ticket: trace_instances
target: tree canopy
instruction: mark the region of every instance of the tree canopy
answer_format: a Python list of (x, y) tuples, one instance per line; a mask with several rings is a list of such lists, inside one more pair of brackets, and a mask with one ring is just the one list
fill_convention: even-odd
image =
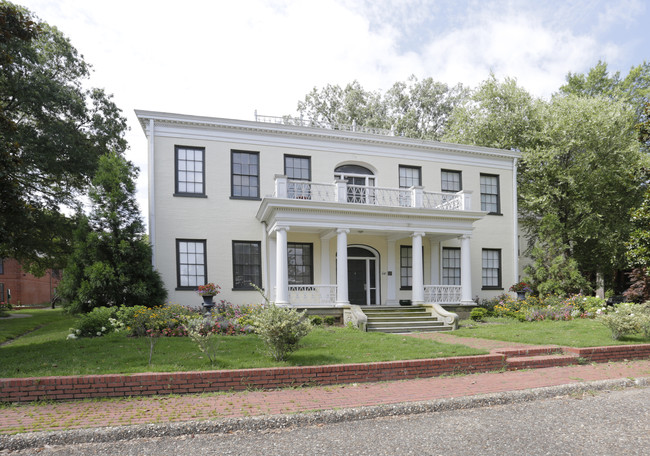
[(89, 193), (92, 209), (89, 218), (79, 214), (80, 222), (75, 235), (74, 251), (59, 288), (59, 292), (67, 308), (73, 312), (86, 312), (100, 306), (139, 305), (155, 306), (164, 304), (167, 294), (160, 277), (151, 264), (151, 248), (144, 234), (144, 228), (135, 197), (135, 179), (138, 173), (133, 165), (115, 152), (102, 156)]
[(127, 146), (124, 137), (127, 121), (103, 89), (83, 88), (91, 69), (67, 38), (57, 29), (40, 20), (27, 10), (3, 1), (0, 5), (0, 168), (0, 257), (14, 257), (37, 273), (47, 267), (60, 266), (65, 254), (70, 251), (70, 238), (74, 224), (64, 213), (64, 207), (75, 207), (94, 174), (101, 156), (110, 151), (123, 152)]

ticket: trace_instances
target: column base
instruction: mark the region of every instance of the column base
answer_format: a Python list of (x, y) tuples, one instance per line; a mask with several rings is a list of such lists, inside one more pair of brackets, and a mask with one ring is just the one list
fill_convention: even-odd
[(412, 300), (411, 305), (420, 305), (424, 304), (424, 300)]
[(460, 303), (460, 305), (476, 305), (476, 302), (472, 300), (461, 300)]
[(274, 302), (274, 304), (279, 307), (288, 307), (290, 306), (290, 302), (286, 301), (278, 301)]
[(335, 307), (343, 307), (348, 306), (350, 305), (349, 301), (338, 301), (335, 303)]

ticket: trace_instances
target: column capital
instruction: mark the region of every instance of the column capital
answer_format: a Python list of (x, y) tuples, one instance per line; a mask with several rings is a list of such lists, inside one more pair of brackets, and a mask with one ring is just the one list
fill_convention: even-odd
[(286, 226), (276, 226), (274, 229), (275, 232), (282, 231), (290, 231), (290, 227)]
[(344, 233), (348, 234), (350, 231), (350, 229), (346, 228), (339, 228), (335, 231), (340, 234), (340, 233)]
[(425, 235), (425, 233), (423, 232), (415, 232), (410, 236), (413, 237), (424, 237)]
[(472, 235), (470, 234), (464, 234), (458, 237), (462, 240), (465, 239), (469, 239), (468, 240), (472, 238)]

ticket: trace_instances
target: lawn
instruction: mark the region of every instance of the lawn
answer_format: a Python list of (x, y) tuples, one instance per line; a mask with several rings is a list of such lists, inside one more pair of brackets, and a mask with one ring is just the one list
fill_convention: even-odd
[(610, 330), (596, 319), (575, 319), (567, 321), (554, 321), (548, 320), (533, 322), (523, 322), (510, 318), (491, 318), (485, 323), (479, 323), (468, 320), (461, 321), (461, 328), (452, 334), (463, 337), (471, 337), (543, 345), (558, 345), (576, 347), (587, 347), (615, 345), (650, 343), (650, 339), (644, 338), (642, 334), (624, 336), (619, 340), (612, 340)]
[[(33, 314), (30, 318), (0, 320), (0, 335), (11, 334), (15, 337), (21, 331), (27, 333), (8, 344), (0, 347), (0, 377), (29, 377), (34, 376), (185, 371), (213, 369), (226, 369), (354, 363), (475, 355), (487, 352), (460, 345), (445, 344), (404, 336), (379, 333), (366, 333), (351, 329), (334, 327), (317, 328), (301, 341), (301, 348), (289, 356), (287, 362), (275, 362), (263, 353), (263, 346), (256, 335), (230, 336), (219, 336), (219, 351), (216, 364), (212, 367), (192, 341), (184, 337), (158, 338), (155, 346), (152, 363), (148, 365), (149, 343), (148, 338), (129, 338), (117, 332), (103, 337), (65, 340), (70, 328), (74, 326), (75, 319), (57, 310), (27, 310), (18, 312)], [(21, 330), (13, 329), (19, 323)]]

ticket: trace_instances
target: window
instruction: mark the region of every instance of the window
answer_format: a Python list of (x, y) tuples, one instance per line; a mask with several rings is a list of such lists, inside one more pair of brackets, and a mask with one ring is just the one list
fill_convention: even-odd
[(356, 165), (343, 165), (335, 168), (335, 179), (347, 180), (347, 201), (351, 203), (373, 204), (375, 199), (375, 194), (374, 189), (364, 188), (366, 187), (375, 187), (375, 178), (372, 171), (362, 166)]
[(500, 214), (499, 189), (499, 176), (493, 175), (481, 174), (480, 177), (481, 205), (481, 210), (496, 214)]
[(441, 190), (444, 192), (458, 192), (462, 190), (462, 175), (460, 171), (442, 170), (441, 175)]
[(310, 181), (311, 179), (311, 157), (287, 155), (284, 156), (285, 164), (285, 175), (289, 178), (287, 179)]
[(249, 290), (253, 289), (252, 284), (262, 288), (261, 273), (261, 243), (258, 241), (232, 241), (233, 255), (233, 290)]
[(5, 302), (4, 283), (0, 283), (0, 302)]
[(177, 263), (177, 289), (194, 289), (200, 285), (207, 283), (206, 250), (206, 240), (200, 240), (176, 239)]
[(482, 287), (485, 289), (501, 289), (501, 249), (482, 249)]
[(313, 284), (313, 244), (309, 243), (287, 243), (288, 253), (288, 277), (289, 285), (298, 285)]
[(2, 258), (0, 258), (0, 274), (4, 274), (4, 259)]
[(231, 152), (232, 180), (232, 197), (246, 199), (259, 199), (260, 192), (259, 185), (259, 152), (233, 151)]
[(460, 248), (444, 247), (442, 251), (442, 285), (461, 285), (461, 252)]
[(422, 186), (421, 173), (421, 168), (412, 166), (400, 165), (399, 168), (399, 188), (409, 188), (415, 186)]
[(205, 152), (205, 148), (181, 146), (175, 146), (175, 196), (205, 196), (205, 184), (204, 180), (205, 174), (204, 164)]
[(400, 246), (400, 289), (412, 289), (412, 246), (406, 246), (402, 245), (404, 246)]

